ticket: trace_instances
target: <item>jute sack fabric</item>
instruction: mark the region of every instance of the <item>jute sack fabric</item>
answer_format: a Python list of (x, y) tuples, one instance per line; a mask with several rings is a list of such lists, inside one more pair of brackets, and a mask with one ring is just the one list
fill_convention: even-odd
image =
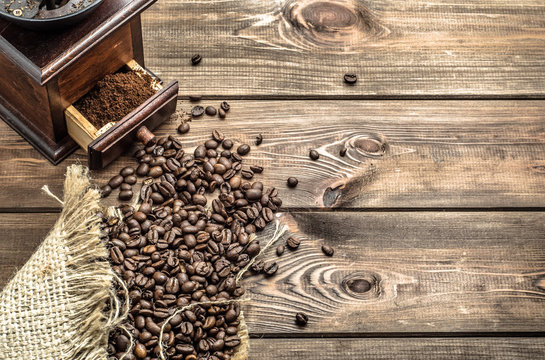
[[(113, 273), (107, 259), (106, 249), (99, 239), (99, 219), (96, 215), (100, 208), (100, 196), (98, 190), (90, 188), (87, 169), (76, 165), (68, 167), (64, 187), (64, 206), (59, 218), (54, 227), (30, 259), (15, 275), (0, 293), (0, 359), (44, 360), (81, 359), (107, 359), (106, 346), (110, 329), (117, 321), (112, 302), (111, 288)], [(110, 311), (105, 312), (108, 303)]]

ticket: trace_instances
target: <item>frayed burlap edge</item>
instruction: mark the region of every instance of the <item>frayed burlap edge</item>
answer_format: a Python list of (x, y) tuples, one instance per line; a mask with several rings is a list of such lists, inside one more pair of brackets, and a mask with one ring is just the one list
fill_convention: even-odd
[(64, 359), (83, 360), (106, 359), (109, 330), (119, 324), (123, 317), (119, 302), (112, 290), (113, 272), (107, 259), (107, 250), (100, 240), (100, 220), (97, 216), (100, 206), (100, 195), (98, 190), (91, 188), (87, 169), (77, 164), (67, 168), (64, 191), (63, 209), (54, 227), (26, 264), (20, 269), (0, 293), (0, 353), (7, 358), (55, 360)]

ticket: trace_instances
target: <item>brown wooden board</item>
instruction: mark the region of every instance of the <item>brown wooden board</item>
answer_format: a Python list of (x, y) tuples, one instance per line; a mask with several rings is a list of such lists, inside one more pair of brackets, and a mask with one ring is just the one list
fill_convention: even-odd
[[(542, 0), (501, 0), (441, 2), (413, 0), (379, 1), (333, 0), (328, 1), (298, 0), (267, 1), (235, 0), (194, 1), (162, 0), (143, 14), (144, 45), (149, 67), (166, 81), (180, 79), (180, 94), (186, 96), (194, 93), (217, 97), (225, 96), (249, 98), (292, 97), (340, 97), (344, 98), (439, 97), (543, 97), (545, 93), (545, 11)], [(355, 86), (344, 85), (342, 79), (345, 72), (357, 73), (359, 80)], [(190, 57), (196, 53), (202, 54), (203, 60), (197, 67), (191, 66)]]
[(545, 357), (545, 338), (536, 338), (498, 337), (500, 338), (362, 338), (302, 339), (250, 339), (249, 360), (273, 359), (336, 360), (340, 358), (344, 360), (382, 360), (401, 359), (405, 360), (428, 359), (440, 360), (507, 359), (540, 359)]
[[(294, 212), (280, 217), (281, 224), (289, 226), (290, 234), (302, 239), (300, 248), (294, 252), (288, 251), (278, 259), (272, 246), (263, 258), (279, 261), (279, 272), (269, 279), (261, 275), (246, 277), (241, 282), (248, 289), (245, 295), (253, 300), (243, 306), (250, 332), (254, 336), (397, 336), (421, 334), (444, 335), (519, 332), (525, 334), (544, 331), (545, 269), (543, 239), (545, 235), (545, 212), (364, 212), (354, 213)], [(55, 220), (56, 214), (13, 214), (3, 214), (0, 228), (5, 240), (0, 243), (0, 284), (4, 284), (9, 274), (22, 265)], [(299, 311), (306, 312), (310, 320), (304, 329), (294, 325), (294, 314)], [(330, 258), (321, 253), (320, 246), (325, 243), (335, 247), (335, 255)], [(258, 239), (264, 244), (274, 229), (269, 227)]]
[[(252, 149), (244, 162), (266, 166), (264, 173), (256, 177), (268, 185), (279, 187), (286, 208), (336, 208), (355, 209), (402, 208), (542, 208), (545, 202), (545, 101), (234, 101), (230, 101), (231, 109), (225, 121), (206, 116), (191, 123), (191, 132), (180, 137), (187, 150), (209, 137), (213, 128), (218, 128), (234, 139), (252, 144), (256, 135), (262, 132), (264, 139), (263, 144)], [(57, 202), (39, 196), (42, 184), (49, 184), (54, 191), (61, 192), (65, 166), (75, 162), (86, 164), (86, 155), (81, 151), (57, 167), (52, 166), (7, 126), (0, 124), (0, 178), (3, 188), (0, 194), (0, 208), (58, 208)], [(103, 184), (125, 165), (134, 164), (132, 157), (125, 156), (112, 163), (106, 170), (92, 173), (98, 184)], [(175, 134), (180, 119), (174, 117), (156, 131), (156, 135)], [(296, 176), (300, 180), (297, 189), (288, 190), (284, 184), (288, 176)], [(322, 155), (318, 161), (311, 161), (307, 155), (310, 148), (318, 149)], [(189, 110), (193, 104), (183, 101), (178, 103), (178, 110)], [(347, 156), (340, 157), (339, 152), (345, 142), (348, 148)], [(202, 101), (204, 105), (219, 105), (219, 101)]]

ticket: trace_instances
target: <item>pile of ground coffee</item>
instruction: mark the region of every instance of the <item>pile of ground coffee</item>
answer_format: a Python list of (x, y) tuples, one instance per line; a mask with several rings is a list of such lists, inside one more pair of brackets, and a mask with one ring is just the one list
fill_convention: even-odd
[(108, 75), (97, 83), (88, 93), (74, 104), (74, 107), (92, 124), (98, 129), (110, 122), (116, 122), (121, 120), (125, 116), (152, 96), (156, 92), (152, 87), (153, 78), (147, 74), (134, 71), (120, 72)]

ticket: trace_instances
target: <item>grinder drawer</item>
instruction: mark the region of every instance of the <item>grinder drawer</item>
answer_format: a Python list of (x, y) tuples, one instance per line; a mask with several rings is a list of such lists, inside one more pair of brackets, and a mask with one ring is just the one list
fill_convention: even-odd
[(156, 93), (116, 123), (111, 122), (98, 129), (89, 121), (72, 105), (65, 110), (65, 116), (68, 133), (88, 154), (89, 169), (98, 169), (103, 168), (119, 156), (136, 141), (147, 143), (154, 140), (153, 134), (150, 132), (170, 117), (175, 112), (178, 92), (178, 82), (174, 81), (166, 86), (162, 86), (162, 81), (155, 75), (139, 65), (136, 61), (132, 60), (125, 65), (132, 70), (148, 73), (154, 80), (152, 86)]

